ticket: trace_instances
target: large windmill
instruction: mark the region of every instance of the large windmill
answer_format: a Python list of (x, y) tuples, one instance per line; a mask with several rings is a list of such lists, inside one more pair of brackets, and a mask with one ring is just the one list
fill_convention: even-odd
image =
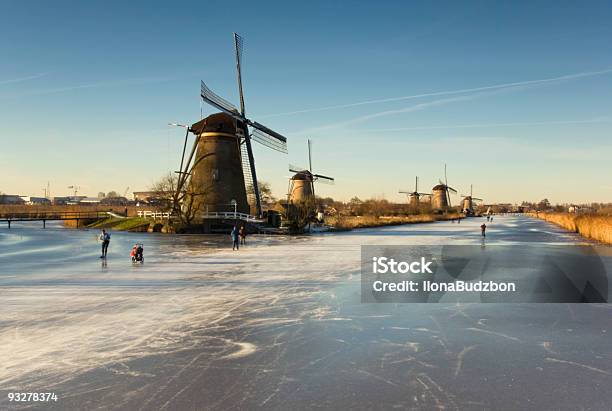
[[(250, 204), (255, 207), (257, 216), (262, 215), (261, 202), (252, 147), (252, 140), (277, 151), (287, 153), (286, 138), (282, 135), (261, 124), (246, 117), (241, 70), (243, 40), (238, 34), (233, 33), (240, 109), (210, 90), (205, 83), (201, 82), (201, 99), (220, 111), (205, 118), (190, 126), (185, 126), (187, 130), (175, 196), (175, 200), (181, 198), (188, 200), (190, 207), (203, 211), (234, 211), (250, 213)], [(196, 137), (189, 156), (185, 158), (188, 136), (191, 131)]]
[(423, 196), (431, 196), (431, 194), (425, 193), (420, 193), (418, 190), (418, 186), (419, 178), (417, 175), (415, 178), (415, 187), (414, 191), (400, 190), (399, 191), (400, 194), (406, 194), (409, 196), (410, 200), (410, 205), (416, 207), (418, 207), (420, 201), (420, 197)]
[(307, 169), (290, 165), (288, 170), (294, 173), (296, 173), (290, 178), (288, 194), (289, 203), (294, 203), (303, 202), (309, 199), (315, 199), (314, 181), (319, 181), (329, 183), (334, 183), (334, 178), (327, 176), (313, 173), (312, 162), (312, 144), (311, 140), (308, 140), (308, 146), (309, 168)]
[(467, 195), (461, 195), (462, 198), (463, 196), (462, 205), (462, 212), (466, 214), (467, 215), (474, 215), (473, 202), (474, 201), (484, 201), (480, 198), (473, 197), (473, 187), (471, 183), (470, 188), (470, 194), (466, 196)]
[(444, 172), (444, 183), (440, 179), (438, 184), (432, 188), (432, 209), (437, 210), (445, 210), (452, 207), (450, 193), (458, 194), (456, 190), (448, 185), (447, 172), (447, 167), (445, 163)]

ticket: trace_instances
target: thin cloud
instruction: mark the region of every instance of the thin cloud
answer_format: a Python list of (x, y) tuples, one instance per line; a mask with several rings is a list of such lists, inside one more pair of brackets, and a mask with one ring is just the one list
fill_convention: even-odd
[(40, 73), (32, 75), (13, 79), (0, 80), (0, 85), (4, 85), (9, 84), (18, 83), (22, 82), (36, 79), (47, 75), (47, 73)]
[(53, 88), (34, 90), (24, 92), (5, 95), (1, 98), (10, 98), (30, 96), (52, 94), (77, 90), (97, 88), (113, 87), (128, 86), (146, 84), (167, 82), (196, 76), (194, 75), (160, 77), (140, 78), (135, 78), (119, 80), (98, 82), (92, 83)]
[(439, 96), (459, 94), (508, 88), (512, 88), (520, 86), (532, 86), (564, 81), (603, 75), (612, 73), (612, 67), (604, 70), (577, 73), (554, 77), (549, 78), (499, 84), (480, 87), (450, 90), (427, 93), (412, 95), (388, 98), (368, 100), (359, 102), (300, 110), (264, 115), (259, 117), (275, 117), (325, 111), (362, 106), (366, 105), (384, 103)]
[(585, 124), (602, 123), (606, 123), (611, 121), (610, 119), (602, 118), (596, 119), (571, 120), (559, 121), (527, 122), (499, 123), (465, 124), (440, 126), (427, 126), (405, 127), (378, 129), (363, 129), (352, 131), (357, 133), (376, 132), (395, 132), (410, 131), (451, 129), (474, 128), (488, 128), (507, 127), (530, 126), (553, 125)]

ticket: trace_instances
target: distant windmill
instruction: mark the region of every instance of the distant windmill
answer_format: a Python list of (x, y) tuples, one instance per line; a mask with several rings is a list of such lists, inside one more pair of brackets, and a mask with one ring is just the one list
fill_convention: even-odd
[(470, 193), (468, 196), (462, 195), (460, 196), (463, 197), (462, 204), (462, 212), (466, 214), (467, 215), (474, 215), (473, 203), (474, 199), (476, 201), (483, 201), (483, 200), (479, 198), (473, 197), (473, 187), (471, 183), (470, 188)]
[(420, 198), (422, 196), (430, 196), (433, 194), (426, 193), (422, 193), (418, 192), (418, 184), (419, 178), (417, 175), (415, 178), (415, 187), (414, 191), (411, 192), (406, 190), (400, 190), (399, 193), (408, 195), (410, 199), (410, 205), (416, 207), (418, 207)]
[[(175, 197), (179, 198), (185, 191), (189, 192), (196, 209), (214, 211), (238, 210), (238, 212), (249, 213), (249, 198), (256, 209), (256, 214), (261, 215), (261, 202), (251, 141), (254, 140), (267, 147), (285, 153), (287, 152), (285, 137), (263, 125), (246, 117), (241, 72), (243, 41), (239, 34), (233, 33), (238, 87), (240, 102), (240, 110), (230, 103), (210, 90), (205, 83), (201, 81), (201, 99), (222, 112), (211, 115), (190, 126), (182, 126), (187, 129)], [(196, 137), (189, 156), (185, 158), (188, 136), (191, 131)]]
[(290, 165), (288, 170), (295, 173), (289, 180), (289, 192), (288, 197), (290, 203), (295, 203), (305, 201), (310, 198), (315, 198), (314, 182), (319, 181), (329, 183), (334, 183), (334, 178), (319, 174), (314, 174), (312, 167), (312, 144), (311, 140), (308, 140), (308, 146), (309, 168), (307, 169)]
[(445, 210), (452, 207), (450, 195), (450, 192), (457, 194), (456, 190), (448, 185), (447, 172), (447, 167), (445, 163), (444, 172), (444, 183), (440, 179), (438, 184), (432, 188), (432, 208), (435, 210)]

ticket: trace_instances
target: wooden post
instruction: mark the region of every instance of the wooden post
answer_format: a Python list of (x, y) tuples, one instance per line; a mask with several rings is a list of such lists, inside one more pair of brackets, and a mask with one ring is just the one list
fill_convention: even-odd
[(11, 226), (11, 221), (9, 220), (7, 220), (8, 224), (8, 227), (10, 230)]
[(46, 221), (47, 220), (43, 219), (43, 229), (46, 229)]

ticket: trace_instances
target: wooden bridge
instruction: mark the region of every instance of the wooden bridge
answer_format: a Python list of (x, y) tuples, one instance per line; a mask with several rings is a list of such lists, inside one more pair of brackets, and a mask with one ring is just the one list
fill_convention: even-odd
[(80, 221), (85, 220), (92, 220), (105, 218), (109, 216), (109, 212), (105, 211), (41, 211), (37, 212), (6, 212), (0, 213), (0, 222), (7, 222), (10, 230), (12, 222), (18, 222), (41, 221), (43, 224), (43, 228), (46, 228), (46, 221), (64, 221), (68, 220), (75, 221), (78, 227)]

